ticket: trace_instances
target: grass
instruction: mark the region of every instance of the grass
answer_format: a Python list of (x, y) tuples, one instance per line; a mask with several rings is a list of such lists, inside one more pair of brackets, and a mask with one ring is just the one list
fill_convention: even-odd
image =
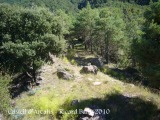
[[(23, 120), (28, 120), (26, 119), (35, 120), (43, 119), (50, 120), (50, 119), (59, 120), (59, 116), (63, 120), (75, 120), (77, 117), (77, 115), (70, 114), (66, 114), (57, 116), (59, 109), (65, 109), (65, 110), (81, 108), (84, 109), (84, 107), (95, 104), (105, 109), (110, 108), (112, 112), (107, 118), (115, 120), (120, 120), (124, 118), (127, 120), (140, 120), (147, 119), (148, 116), (148, 120), (155, 116), (157, 112), (160, 108), (160, 95), (153, 93), (146, 88), (140, 85), (135, 85), (128, 83), (126, 83), (100, 72), (96, 75), (90, 74), (80, 74), (81, 67), (76, 65), (72, 65), (69, 60), (59, 59), (57, 64), (61, 64), (65, 69), (72, 70), (76, 79), (67, 81), (66, 80), (58, 79), (57, 75), (55, 74), (56, 70), (56, 64), (50, 65), (45, 65), (44, 68), (46, 67), (46, 71), (41, 74), (45, 79), (41, 84), (34, 95), (30, 96), (27, 92), (22, 94), (20, 98), (16, 98), (13, 100), (17, 103), (16, 107), (20, 108), (31, 109), (49, 110), (53, 111), (53, 114), (47, 115), (42, 115), (28, 114), (23, 117)], [(80, 102), (78, 106), (71, 106), (71, 102), (77, 98)], [(98, 86), (94, 86), (92, 82), (102, 82), (102, 84)], [(124, 96), (135, 96), (133, 97), (127, 98)], [(150, 112), (150, 115), (146, 115)], [(127, 114), (121, 112), (123, 111)]]
[(10, 106), (10, 101), (11, 101), (9, 92), (8, 87), (9, 89), (9, 82), (11, 81), (11, 77), (7, 75), (3, 76), (0, 74), (0, 113), (4, 115), (6, 117), (10, 117), (8, 113), (8, 111), (11, 107)]

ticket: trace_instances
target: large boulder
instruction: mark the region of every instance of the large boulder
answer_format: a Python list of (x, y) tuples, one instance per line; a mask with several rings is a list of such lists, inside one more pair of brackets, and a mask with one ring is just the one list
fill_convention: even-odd
[(100, 58), (88, 58), (88, 60), (92, 65), (96, 65), (98, 68), (102, 68), (104, 65), (103, 60)]
[(87, 66), (83, 66), (82, 70), (81, 68), (81, 73), (90, 73), (97, 74), (98, 70), (97, 66), (89, 64)]
[(58, 69), (57, 72), (57, 76), (62, 79), (68, 80), (73, 79), (74, 76), (68, 72), (64, 69)]

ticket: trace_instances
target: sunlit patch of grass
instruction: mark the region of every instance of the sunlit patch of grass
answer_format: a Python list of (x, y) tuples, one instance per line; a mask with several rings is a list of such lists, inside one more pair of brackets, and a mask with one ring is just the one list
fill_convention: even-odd
[(69, 64), (69, 61), (67, 57), (63, 57), (62, 59), (64, 63)]
[(73, 65), (77, 65), (76, 61), (73, 59), (69, 62)]
[(116, 92), (121, 93), (123, 92), (123, 90), (122, 86), (116, 85), (115, 85), (113, 90)]
[(34, 104), (34, 108), (38, 110), (44, 111), (44, 112), (48, 110), (52, 112), (53, 116), (56, 116), (56, 114), (60, 108), (60, 107), (62, 103), (61, 104), (62, 101), (58, 98), (49, 99), (48, 97), (41, 97), (39, 98), (33, 102)]

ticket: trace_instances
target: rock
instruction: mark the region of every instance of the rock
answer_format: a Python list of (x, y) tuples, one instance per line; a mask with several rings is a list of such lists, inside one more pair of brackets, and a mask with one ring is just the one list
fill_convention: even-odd
[(52, 63), (56, 63), (57, 59), (56, 55), (54, 55), (49, 52), (49, 57), (52, 62)]
[(126, 93), (122, 95), (127, 98), (134, 98), (138, 96), (138, 95), (133, 94), (131, 95)]
[(91, 120), (106, 120), (104, 116), (98, 115), (95, 116), (90, 119)]
[(43, 77), (39, 76), (38, 75), (36, 79), (39, 81), (43, 80)]
[(93, 79), (92, 78), (88, 78), (89, 81), (93, 81)]
[(130, 84), (130, 85), (132, 88), (136, 86), (134, 84)]
[(106, 120), (104, 113), (102, 112), (98, 113), (100, 112), (96, 110), (99, 110), (97, 109), (102, 110), (100, 109), (96, 106), (91, 106), (93, 107), (89, 108), (88, 107), (84, 109), (84, 113), (86, 113), (82, 115), (79, 120)]
[(92, 65), (96, 65), (97, 67), (101, 68), (105, 65), (104, 64), (101, 58), (92, 58), (90, 61)]
[(81, 70), (82, 73), (90, 73), (97, 74), (98, 70), (98, 68), (94, 65), (90, 65), (86, 66), (83, 66), (83, 68)]
[(82, 117), (84, 118), (80, 118), (79, 120), (89, 120), (89, 117)]
[(97, 86), (102, 84), (102, 82), (93, 82), (93, 85)]
[(30, 96), (35, 95), (36, 91), (37, 90), (29, 90), (28, 95)]
[(74, 76), (68, 72), (64, 69), (58, 69), (57, 72), (57, 76), (60, 78), (67, 80), (73, 79)]
[(85, 108), (84, 111), (86, 113), (90, 116), (93, 117), (94, 115), (95, 114), (93, 110), (89, 108)]
[[(12, 107), (15, 107), (16, 106), (16, 102), (15, 101), (11, 101), (11, 103), (10, 103)], [(1, 119), (0, 118), (0, 120), (1, 120)]]
[(73, 106), (77, 105), (79, 102), (78, 100), (73, 100), (71, 104)]
[(3, 114), (0, 113), (0, 120), (3, 120)]

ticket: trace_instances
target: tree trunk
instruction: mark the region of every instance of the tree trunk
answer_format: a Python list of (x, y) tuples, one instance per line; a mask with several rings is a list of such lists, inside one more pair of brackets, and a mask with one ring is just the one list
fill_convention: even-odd
[(84, 43), (85, 45), (85, 49), (87, 52), (87, 47), (86, 43)]
[(109, 64), (109, 36), (108, 33), (106, 37), (105, 35), (105, 55), (106, 63)]
[(33, 74), (33, 79), (34, 83), (37, 83), (36, 76), (36, 71), (34, 66), (33, 64), (32, 76)]
[(92, 55), (93, 53), (93, 44), (91, 39), (91, 45), (90, 43), (91, 50)]
[(74, 40), (72, 40), (72, 49), (74, 49)]
[(136, 65), (136, 61), (134, 57), (132, 57), (132, 67), (133, 69)]

